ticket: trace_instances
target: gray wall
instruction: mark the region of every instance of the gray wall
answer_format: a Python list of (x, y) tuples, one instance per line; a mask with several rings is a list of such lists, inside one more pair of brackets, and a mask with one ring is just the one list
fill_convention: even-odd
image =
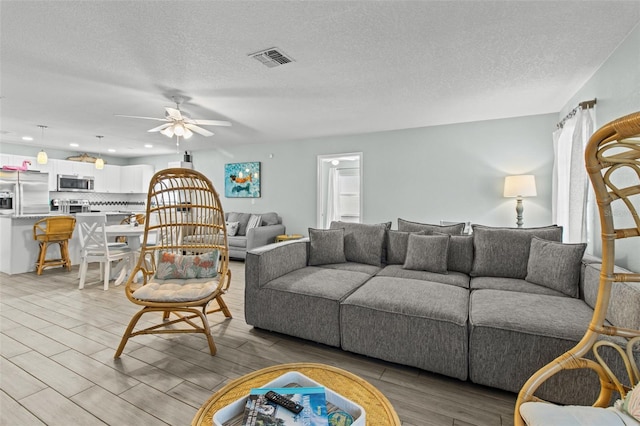
[[(227, 146), (193, 154), (194, 167), (208, 176), (222, 194), (224, 164), (232, 162), (262, 161), (262, 197), (258, 199), (234, 199), (221, 197), (225, 211), (265, 212), (275, 211), (282, 215), (288, 233), (307, 233), (307, 228), (316, 225), (316, 156), (320, 155), (363, 151), (364, 223), (392, 221), (395, 229), (397, 217), (436, 224), (441, 220), (457, 220), (499, 226), (515, 226), (515, 200), (502, 198), (504, 176), (511, 174), (534, 174), (537, 180), (538, 196), (524, 200), (525, 226), (541, 226), (550, 224), (551, 208), (552, 133), (557, 121), (557, 114), (543, 115), (384, 132), (261, 145)], [(181, 155), (134, 159), (132, 163), (152, 161), (157, 170), (166, 167), (168, 162), (179, 160)]]
[[(567, 104), (562, 110), (561, 117), (576, 106), (579, 102), (597, 98), (596, 113), (596, 129), (617, 118), (640, 110), (640, 24), (639, 24), (593, 76), (586, 83)], [(621, 240), (617, 243), (616, 256), (616, 264), (637, 272), (640, 271), (640, 242), (638, 238), (626, 240)], [(594, 254), (601, 255), (599, 231), (594, 246)], [(628, 215), (628, 209), (623, 213)]]

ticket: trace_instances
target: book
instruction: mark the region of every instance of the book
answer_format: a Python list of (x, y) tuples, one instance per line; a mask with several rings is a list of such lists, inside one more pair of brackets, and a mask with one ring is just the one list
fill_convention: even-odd
[[(246, 403), (241, 426), (328, 426), (328, 420), (325, 387), (287, 387), (283, 388), (252, 388)], [(271, 390), (305, 407), (298, 415), (266, 399), (264, 395)]]

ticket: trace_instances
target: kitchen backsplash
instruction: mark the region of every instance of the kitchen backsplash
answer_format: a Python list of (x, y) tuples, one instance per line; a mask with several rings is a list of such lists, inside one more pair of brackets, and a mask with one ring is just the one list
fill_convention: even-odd
[(145, 210), (147, 194), (119, 194), (107, 193), (85, 192), (49, 192), (50, 199), (58, 199), (62, 200), (73, 199), (85, 199), (89, 201), (92, 210), (108, 211), (115, 210)]

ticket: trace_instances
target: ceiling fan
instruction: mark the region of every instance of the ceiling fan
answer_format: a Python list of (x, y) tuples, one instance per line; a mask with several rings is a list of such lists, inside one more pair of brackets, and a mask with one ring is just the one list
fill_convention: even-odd
[(130, 118), (146, 119), (150, 120), (163, 121), (166, 123), (148, 130), (148, 132), (159, 132), (166, 136), (171, 138), (175, 135), (186, 139), (190, 138), (194, 132), (206, 137), (214, 135), (214, 133), (199, 126), (231, 126), (231, 122), (220, 120), (212, 120), (194, 119), (184, 112), (180, 110), (181, 99), (172, 98), (176, 104), (176, 108), (169, 107), (165, 107), (165, 118), (144, 117), (138, 116), (122, 115), (116, 114), (116, 116)]

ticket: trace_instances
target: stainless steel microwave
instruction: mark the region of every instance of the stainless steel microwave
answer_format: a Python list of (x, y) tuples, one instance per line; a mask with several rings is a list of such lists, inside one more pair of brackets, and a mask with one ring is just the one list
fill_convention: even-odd
[(95, 178), (91, 176), (63, 175), (57, 174), (57, 191), (90, 192), (94, 191), (95, 187)]

